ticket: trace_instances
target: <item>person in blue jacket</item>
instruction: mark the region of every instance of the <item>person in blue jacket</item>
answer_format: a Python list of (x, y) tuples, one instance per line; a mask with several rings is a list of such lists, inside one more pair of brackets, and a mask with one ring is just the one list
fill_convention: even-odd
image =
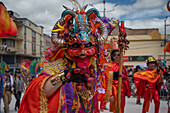
[[(5, 82), (6, 78), (5, 74), (1, 73), (1, 67), (0, 70), (0, 107), (1, 105), (1, 99), (3, 95), (4, 86), (3, 88), (3, 86)], [(1, 113), (1, 106), (0, 108), (0, 113)]]

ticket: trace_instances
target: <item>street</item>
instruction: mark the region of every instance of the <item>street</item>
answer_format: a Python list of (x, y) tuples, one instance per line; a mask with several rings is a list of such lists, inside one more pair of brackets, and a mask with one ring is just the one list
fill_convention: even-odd
[[(136, 98), (130, 97), (132, 98), (128, 98), (126, 99), (127, 101), (125, 107), (125, 113), (142, 113), (142, 105), (136, 105)], [(160, 108), (159, 113), (167, 113), (168, 109), (167, 101), (162, 101), (161, 99), (160, 104)], [(10, 113), (17, 113), (14, 109), (15, 104), (15, 100), (14, 96), (12, 96), (12, 100), (10, 106)], [(154, 113), (154, 101), (152, 101), (151, 105), (150, 103), (150, 108), (148, 113)], [(3, 108), (4, 106), (2, 98), (1, 100), (1, 110), (2, 112), (0, 113), (4, 113)], [(110, 113), (109, 111), (105, 111), (102, 113)], [(109, 104), (107, 104), (107, 108), (109, 108)], [(142, 104), (143, 103), (143, 99), (141, 99)]]

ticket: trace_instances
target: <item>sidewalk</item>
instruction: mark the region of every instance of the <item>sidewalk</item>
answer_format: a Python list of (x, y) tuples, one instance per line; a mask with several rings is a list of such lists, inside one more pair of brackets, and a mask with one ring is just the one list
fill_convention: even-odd
[[(142, 105), (136, 105), (136, 98), (130, 97), (132, 98), (126, 98), (125, 113), (142, 113)], [(168, 110), (167, 101), (160, 101), (160, 108), (159, 113), (167, 113)], [(15, 98), (16, 97), (12, 96), (12, 100), (10, 106), (10, 113), (18, 113), (14, 110), (15, 102)], [(151, 105), (150, 103), (150, 108), (148, 113), (154, 113), (154, 101), (152, 101)], [(1, 113), (4, 113), (3, 107), (4, 107), (3, 101), (1, 98)], [(108, 111), (103, 111), (105, 112), (100, 112), (103, 113), (112, 113)], [(109, 108), (109, 104), (107, 104), (107, 108)], [(141, 99), (142, 104), (143, 103), (143, 99)]]

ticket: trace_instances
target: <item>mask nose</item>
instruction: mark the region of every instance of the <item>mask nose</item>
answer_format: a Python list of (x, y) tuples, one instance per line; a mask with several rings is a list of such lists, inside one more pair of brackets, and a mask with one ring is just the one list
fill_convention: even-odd
[(79, 31), (78, 37), (81, 41), (85, 43), (89, 42), (88, 32), (87, 34), (87, 32), (81, 31), (80, 33)]

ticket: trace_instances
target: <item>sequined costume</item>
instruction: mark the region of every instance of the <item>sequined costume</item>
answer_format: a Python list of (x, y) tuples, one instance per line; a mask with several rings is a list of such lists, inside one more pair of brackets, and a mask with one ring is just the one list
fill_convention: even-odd
[[(96, 113), (96, 106), (97, 100), (96, 85), (99, 80), (99, 70), (98, 72), (99, 63), (98, 54), (100, 53), (99, 46), (104, 43), (107, 39), (108, 34), (107, 29), (104, 24), (100, 19), (99, 12), (95, 8), (89, 9), (86, 13), (85, 10), (87, 6), (81, 7), (78, 5), (80, 10), (72, 10), (64, 6), (67, 9), (62, 13), (61, 18), (55, 25), (52, 31), (51, 38), (52, 43), (53, 42), (54, 46), (50, 47), (45, 52), (46, 56), (45, 57), (49, 62), (43, 64), (43, 69), (40, 75), (31, 82), (27, 89), (20, 106), (19, 113), (53, 113)], [(49, 80), (54, 87), (55, 87), (57, 83), (56, 81), (62, 81), (62, 85), (50, 96), (46, 96), (45, 90), (45, 86)], [(80, 81), (79, 78), (71, 79), (73, 75), (76, 77), (78, 77), (74, 69), (77, 68), (85, 69), (85, 74), (80, 72), (79, 71), (80, 76)], [(65, 73), (72, 69), (71, 75)], [(90, 82), (88, 80), (92, 79), (93, 77), (94, 81)]]

